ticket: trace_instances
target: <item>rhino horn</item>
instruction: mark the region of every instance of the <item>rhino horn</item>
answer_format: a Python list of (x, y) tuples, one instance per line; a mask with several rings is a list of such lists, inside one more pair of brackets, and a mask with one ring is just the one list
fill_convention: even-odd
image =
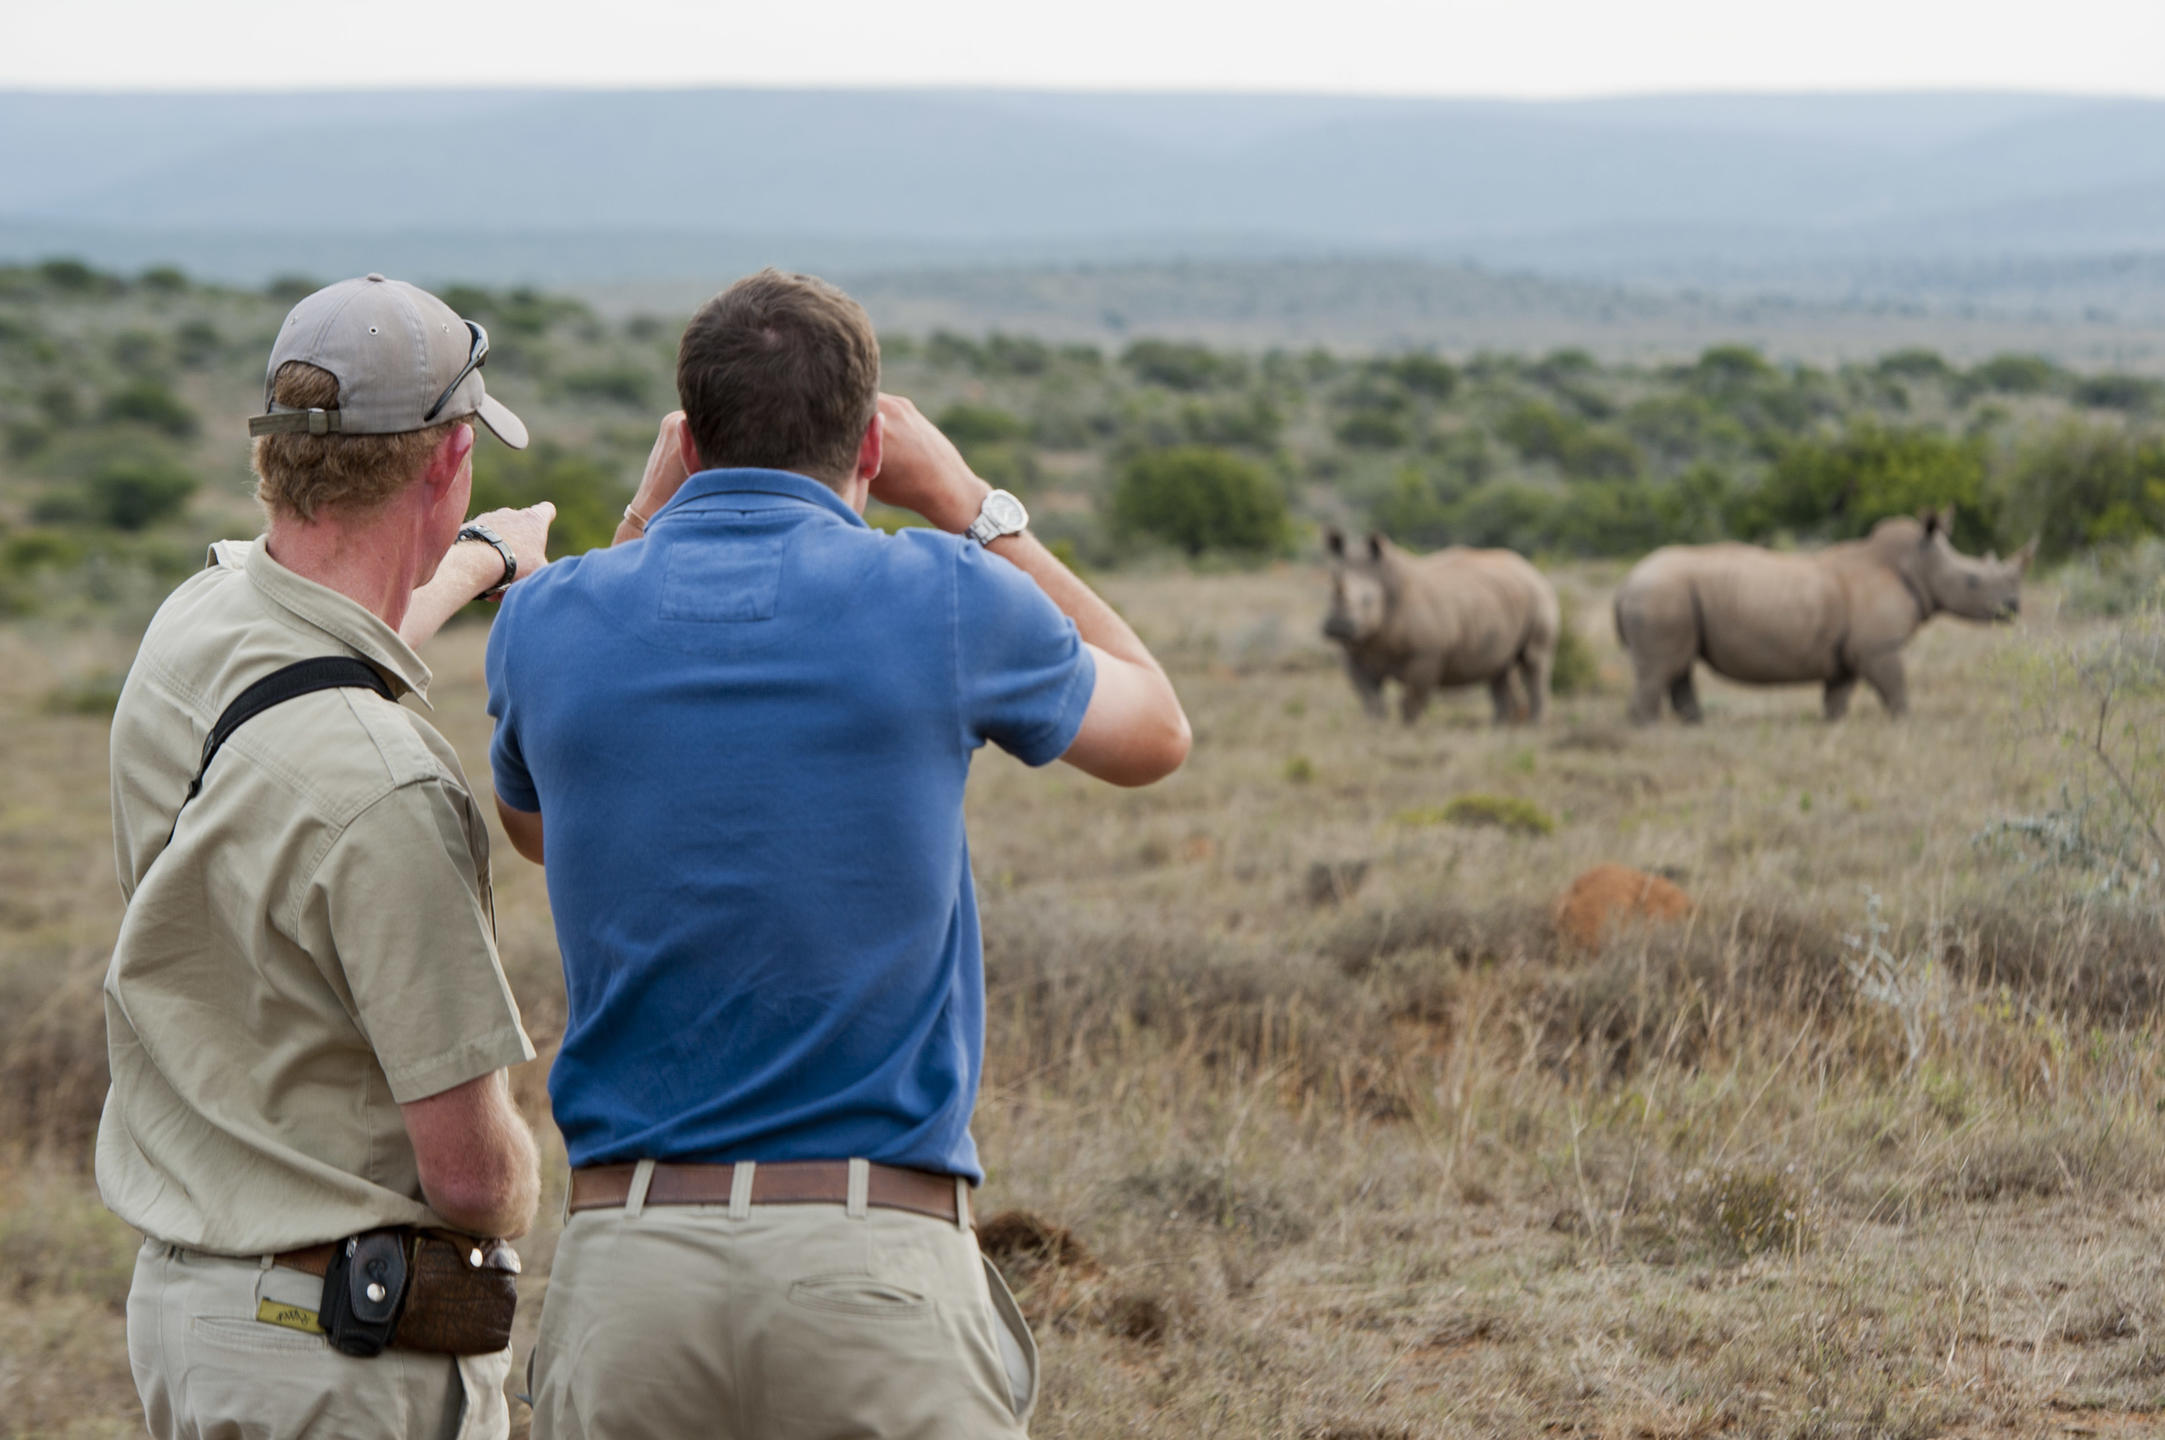
[(2033, 535), (2010, 560), (2019, 572), (2026, 572), (2036, 554), (2041, 537)]

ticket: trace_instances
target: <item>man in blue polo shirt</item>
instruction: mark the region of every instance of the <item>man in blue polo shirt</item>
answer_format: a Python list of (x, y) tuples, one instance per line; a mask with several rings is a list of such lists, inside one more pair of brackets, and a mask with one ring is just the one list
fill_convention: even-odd
[[(557, 563), (513, 590), (487, 650), (498, 805), (516, 848), (545, 865), (569, 991), (569, 1020), (549, 1086), (574, 1173), (533, 1371), (536, 1437), (1020, 1436), (1035, 1391), (1035, 1348), (970, 1229), (969, 1190), (983, 1175), (968, 1125), (980, 1078), (984, 1015), (980, 940), (961, 805), (973, 751), (989, 740), (1034, 766), (1061, 759), (1114, 784), (1147, 784), (1178, 768), (1190, 737), (1174, 691), (1131, 629), (1029, 535), (1020, 503), (986, 486), (909, 403), (878, 395), (878, 345), (862, 308), (823, 281), (768, 271), (735, 284), (693, 318), (679, 349), (679, 397), (615, 548)], [(884, 536), (860, 519), (868, 496), (916, 511), (933, 527)]]

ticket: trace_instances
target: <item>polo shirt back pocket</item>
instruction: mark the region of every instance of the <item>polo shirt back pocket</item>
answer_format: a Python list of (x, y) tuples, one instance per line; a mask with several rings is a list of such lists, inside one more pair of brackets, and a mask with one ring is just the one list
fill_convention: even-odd
[(707, 531), (694, 538), (688, 536), (672, 545), (660, 589), (659, 610), (660, 619), (714, 623), (766, 622), (774, 618), (783, 568), (789, 546), (788, 536)]

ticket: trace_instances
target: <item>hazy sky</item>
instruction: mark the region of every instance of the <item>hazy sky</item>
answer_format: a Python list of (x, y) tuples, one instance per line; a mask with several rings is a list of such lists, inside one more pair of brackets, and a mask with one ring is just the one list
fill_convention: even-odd
[(3, 0), (0, 88), (194, 89), (502, 85), (977, 85), (1076, 88), (1242, 89), (1548, 96), (1658, 91), (1979, 88), (2165, 94), (2165, 0), (1344, 0), (1035, 0), (761, 0), (478, 0), (370, 0), (315, 5), (244, 0)]

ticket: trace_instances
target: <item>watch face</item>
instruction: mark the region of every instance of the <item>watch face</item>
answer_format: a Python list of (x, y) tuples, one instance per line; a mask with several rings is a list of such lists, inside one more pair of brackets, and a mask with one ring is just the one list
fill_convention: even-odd
[(1013, 533), (1027, 526), (1027, 513), (1020, 501), (1010, 493), (1003, 490), (994, 490), (984, 501), (981, 513), (999, 527), (1001, 533)]

